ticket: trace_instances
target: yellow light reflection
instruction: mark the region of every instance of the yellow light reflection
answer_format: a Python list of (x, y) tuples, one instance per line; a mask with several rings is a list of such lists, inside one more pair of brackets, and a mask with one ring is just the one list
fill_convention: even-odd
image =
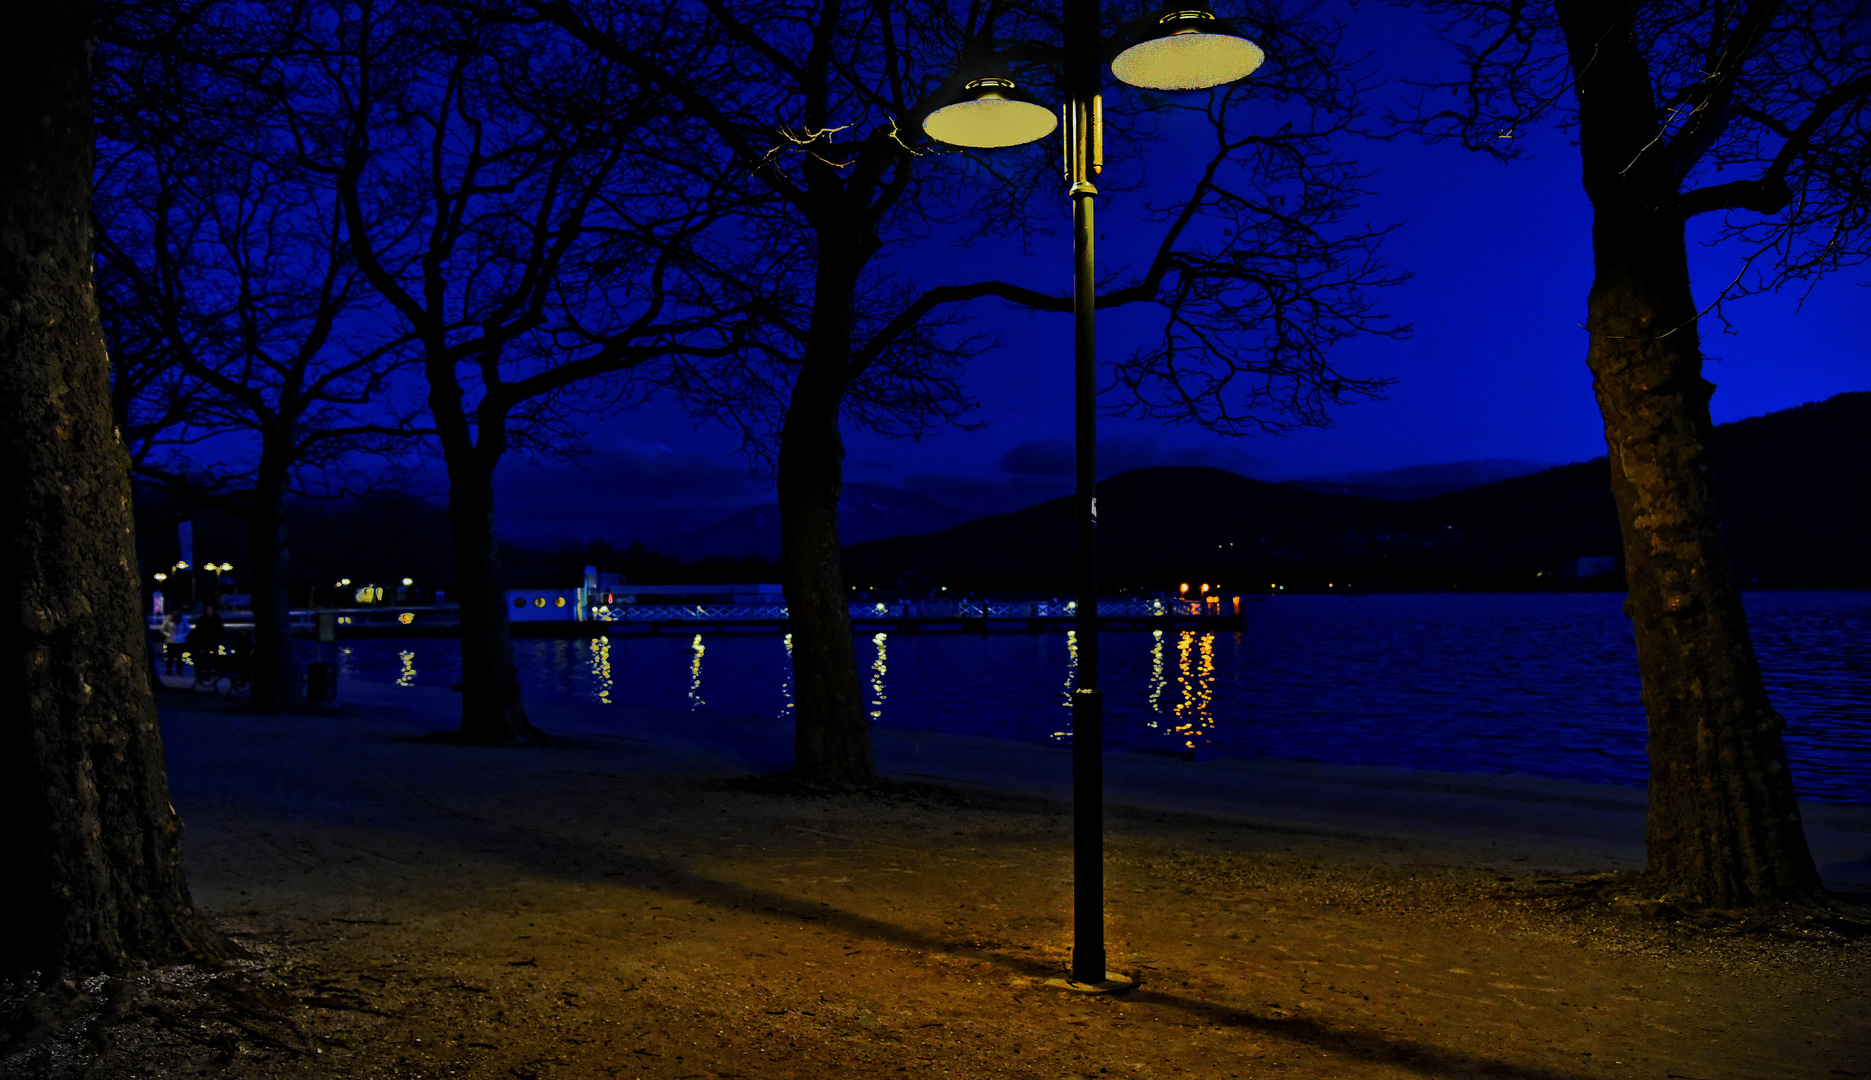
[[(1078, 655), (1078, 646), (1075, 630), (1069, 630), (1065, 633), (1068, 653), (1068, 665), (1061, 704), (1070, 709), (1074, 690), (1076, 686)], [(1054, 731), (1053, 738), (1062, 740), (1068, 738), (1071, 734), (1068, 721), (1068, 730)]]
[(780, 719), (791, 718), (794, 706), (794, 684), (792, 663), (793, 653), (792, 634), (785, 633), (782, 640), (786, 655), (786, 663), (782, 689), (782, 705)]
[(701, 672), (705, 646), (702, 634), (695, 634), (692, 644), (691, 680), (689, 690), (689, 699), (691, 710), (698, 710), (706, 703), (701, 694)]
[(1152, 651), (1152, 675), (1149, 701), (1153, 712), (1168, 717), (1162, 724), (1151, 722), (1149, 726), (1161, 728), (1189, 749), (1206, 740), (1216, 724), (1213, 708), (1215, 674), (1215, 634), (1182, 631), (1177, 639), (1176, 684), (1179, 692), (1173, 705), (1165, 707), (1169, 681), (1165, 667), (1165, 651), (1162, 631), (1154, 631), (1155, 639)]
[(409, 650), (403, 650), (398, 653), (401, 664), (401, 668), (395, 685), (406, 687), (414, 686), (416, 682), (415, 653)]
[(887, 633), (879, 632), (872, 638), (878, 652), (872, 666), (873, 709), (870, 715), (873, 721), (881, 719), (882, 712), (881, 708), (885, 700), (885, 677), (887, 673)]
[(603, 704), (613, 704), (611, 695), (613, 678), (611, 658), (611, 644), (609, 638), (604, 636), (596, 636), (590, 642), (592, 672), (597, 684), (596, 697)]
[(1215, 634), (1209, 633), (1198, 635), (1193, 631), (1183, 631), (1178, 642), (1178, 682), (1182, 693), (1173, 715), (1179, 722), (1172, 730), (1182, 738), (1186, 747), (1193, 749), (1198, 739), (1204, 740), (1215, 724), (1212, 708), (1214, 688), (1215, 656), (1214, 652)]
[[(1148, 700), (1152, 712), (1157, 713), (1163, 712), (1162, 698), (1168, 684), (1165, 672), (1164, 655), (1164, 631), (1155, 629), (1152, 633), (1153, 639), (1151, 653), (1151, 674)], [(1150, 721), (1149, 726), (1154, 727), (1158, 726), (1155, 721)]]
[(1068, 655), (1068, 663), (1063, 695), (1063, 704), (1070, 708), (1073, 693), (1076, 687), (1078, 656), (1078, 646), (1075, 630), (1068, 630), (1066, 634), (1066, 640)]

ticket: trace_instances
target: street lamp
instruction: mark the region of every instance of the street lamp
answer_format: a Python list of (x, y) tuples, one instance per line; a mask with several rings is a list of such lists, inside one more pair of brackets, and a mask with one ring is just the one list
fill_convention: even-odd
[[(1103, 817), (1102, 694), (1098, 686), (1095, 458), (1095, 335), (1094, 178), (1102, 168), (1102, 109), (1098, 60), (1100, 0), (1064, 0), (1064, 127), (1066, 180), (1074, 211), (1074, 326), (1077, 552), (1077, 685), (1072, 697), (1074, 834), (1074, 936), (1069, 987), (1107, 991), (1126, 988), (1131, 981), (1106, 970), (1103, 910)], [(1246, 77), (1265, 59), (1259, 47), (1216, 19), (1202, 0), (1173, 5), (1122, 50), (1112, 64), (1113, 75), (1128, 84), (1163, 90), (1206, 89)], [(932, 111), (922, 124), (929, 137), (953, 145), (987, 149), (1032, 141), (1051, 133), (1050, 116), (1043, 127), (1032, 114), (1037, 107), (1004, 75), (970, 81), (961, 99)], [(1013, 132), (1031, 131), (1026, 139), (1012, 139)]]

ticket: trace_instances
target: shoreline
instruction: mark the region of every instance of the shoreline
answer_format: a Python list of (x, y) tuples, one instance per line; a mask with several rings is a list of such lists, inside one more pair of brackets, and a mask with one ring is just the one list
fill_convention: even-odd
[[(1641, 870), (1644, 864), (1645, 788), (1517, 773), (1454, 773), (1393, 766), (1228, 758), (1194, 761), (1160, 753), (1107, 749), (1105, 802), (1108, 811), (1200, 817), (1281, 835), (1319, 855), (1395, 865), (1429, 863), (1565, 872)], [(596, 740), (664, 749), (748, 776), (780, 772), (792, 762), (790, 722), (730, 712), (701, 714), (540, 698), (526, 703), (533, 724), (562, 741)], [(879, 774), (895, 779), (1055, 803), (1071, 803), (1070, 746), (873, 725), (873, 746)], [(409, 738), (456, 728), (460, 697), (450, 690), (381, 684), (348, 677), (339, 680), (337, 703), (310, 707), (299, 716), (387, 721)], [(1800, 805), (1810, 847), (1828, 889), (1871, 896), (1871, 805), (1802, 799)], [(197, 694), (204, 710), (221, 698)]]

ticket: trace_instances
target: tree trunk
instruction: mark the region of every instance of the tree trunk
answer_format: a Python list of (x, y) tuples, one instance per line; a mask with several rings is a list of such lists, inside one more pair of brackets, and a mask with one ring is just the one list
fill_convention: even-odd
[(286, 480), (284, 469), (273, 461), (262, 460), (248, 517), (250, 576), (254, 625), (253, 648), (250, 656), (252, 679), (249, 703), (256, 710), (274, 712), (304, 704), (304, 693), (292, 635), (288, 588), (290, 557), (285, 530), (284, 507)]
[(1650, 74), (1629, 28), (1630, 6), (1575, 1), (1559, 5), (1577, 81), (1585, 188), (1594, 205), (1594, 280), (1588, 301), (1589, 363), (1604, 422), (1630, 586), (1626, 608), (1633, 622), (1649, 735), (1648, 875), (1659, 889), (1690, 903), (1729, 908), (1814, 896), (1822, 890), (1803, 832), (1781, 737), (1784, 722), (1767, 700), (1739, 595), (1722, 546), (1709, 469), (1711, 383), (1704, 380), (1679, 202), (1680, 169), (1657, 134)]
[(0, 409), (5, 418), (4, 504), (11, 510), (6, 534), (6, 654), (15, 672), (3, 682), (11, 705), (0, 712), (0, 866), (7, 867), (7, 897), (14, 912), (0, 946), (0, 965), (77, 973), (221, 954), (225, 945), (193, 909), (180, 858), (181, 823), (169, 800), (136, 577), (127, 454), (113, 431), (106, 353), (92, 290), (88, 205), (92, 168), (88, 4), (30, 4), (17, 9), (0, 50), (0, 145), (7, 146), (9, 167), (0, 179)]
[(530, 724), (522, 702), (497, 554), (492, 467), (481, 462), (482, 451), (448, 454), (450, 524), (454, 549), (459, 610), (462, 675), (462, 705), (461, 740), (477, 744), (504, 744), (543, 741), (543, 735)]
[(842, 490), (843, 447), (837, 424), (844, 383), (826, 372), (829, 365), (808, 363), (794, 386), (783, 427), (776, 470), (781, 523), (782, 568), (792, 642), (795, 712), (795, 776), (810, 783), (866, 785), (876, 781), (866, 708), (853, 645), (848, 594), (842, 572), (837, 512)]
[(1628, 612), (1633, 621), (1649, 732), (1648, 874), (1661, 888), (1694, 902), (1727, 909), (1819, 893), (1818, 877), (1804, 835), (1781, 735), (1784, 723), (1767, 699), (1740, 598), (1723, 551), (1709, 472), (1711, 384), (1703, 378), (1680, 221), (1646, 223), (1600, 210), (1595, 225), (1597, 276), (1590, 299), (1590, 364), (1604, 421), (1629, 578)]

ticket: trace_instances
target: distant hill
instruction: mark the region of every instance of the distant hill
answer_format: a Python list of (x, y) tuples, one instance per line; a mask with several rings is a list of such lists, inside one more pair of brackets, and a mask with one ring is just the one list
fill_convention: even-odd
[[(846, 483), (839, 507), (839, 533), (847, 545), (876, 539), (938, 531), (965, 521), (969, 514), (929, 496), (904, 490), (861, 483)], [(682, 533), (678, 539), (664, 545), (668, 553), (689, 560), (706, 557), (755, 555), (778, 561), (780, 548), (779, 509), (777, 502), (745, 509), (718, 522)]]
[[(1100, 578), (1105, 587), (1158, 587), (1195, 577), (1237, 583), (1313, 586), (1333, 582), (1381, 588), (1540, 588), (1564, 584), (1569, 566), (1580, 557), (1619, 556), (1621, 548), (1606, 459), (1602, 458), (1409, 501), (1316, 491), (1298, 485), (1264, 483), (1218, 469), (1187, 467), (1148, 468), (1120, 474), (1100, 483)], [(1871, 393), (1858, 392), (1717, 428), (1711, 457), (1731, 560), (1741, 581), (1766, 586), (1871, 587)], [(1043, 589), (1067, 587), (1073, 574), (1071, 499), (1055, 499), (1013, 513), (978, 519), (932, 534), (879, 540), (846, 548), (847, 577), (853, 584), (888, 583), (913, 570), (940, 584), (978, 589)]]
[(1441, 464), (1411, 466), (1390, 470), (1328, 474), (1297, 479), (1287, 482), (1314, 491), (1398, 500), (1411, 500), (1484, 485), (1553, 468), (1556, 463), (1503, 459), (1485, 459)]

